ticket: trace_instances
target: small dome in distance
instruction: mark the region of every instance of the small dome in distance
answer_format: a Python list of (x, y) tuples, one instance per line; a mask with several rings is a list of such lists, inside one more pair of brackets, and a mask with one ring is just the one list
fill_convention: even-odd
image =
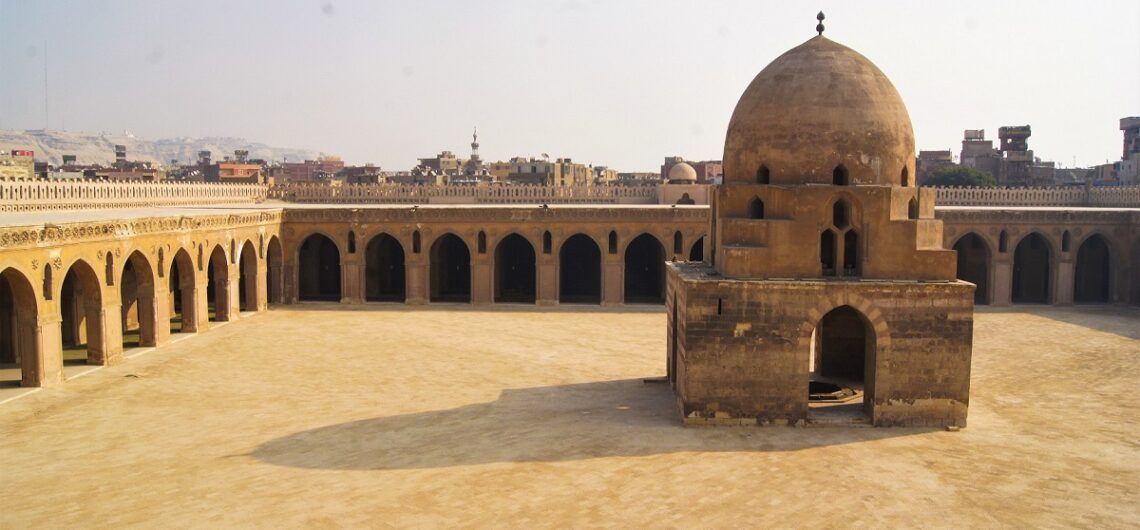
[(668, 184), (694, 184), (697, 180), (697, 174), (694, 168), (690, 165), (684, 162), (680, 162), (672, 166), (668, 172)]

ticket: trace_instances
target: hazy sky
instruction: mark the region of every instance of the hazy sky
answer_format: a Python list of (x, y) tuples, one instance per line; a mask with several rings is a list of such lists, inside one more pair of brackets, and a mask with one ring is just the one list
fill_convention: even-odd
[(963, 128), (983, 128), (994, 138), (1000, 125), (1032, 124), (1031, 146), (1039, 156), (1066, 165), (1090, 165), (1121, 157), (1120, 117), (1140, 115), (1140, 1), (779, 1), (418, 1), (382, 2), (250, 0), (0, 1), (0, 129), (44, 128), (44, 54), (48, 61), (49, 128), (94, 132), (130, 132), (148, 139), (183, 136), (238, 136), (272, 145), (317, 149), (354, 163), (375, 162), (390, 170), (405, 169), (445, 148), (466, 156), (472, 127), (478, 125), (484, 160), (548, 154), (625, 170), (655, 170), (665, 156), (677, 154), (690, 159), (720, 159), (727, 123), (738, 97), (757, 72), (778, 55), (813, 36), (816, 11), (826, 11), (826, 35), (865, 54), (891, 78), (908, 105), (920, 149), (959, 149)]

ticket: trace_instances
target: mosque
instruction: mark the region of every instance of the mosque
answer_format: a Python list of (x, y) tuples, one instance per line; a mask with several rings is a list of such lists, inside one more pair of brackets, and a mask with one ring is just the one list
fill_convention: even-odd
[(906, 107), (887, 77), (864, 56), (823, 36), (818, 35), (774, 60), (746, 88), (729, 123), (724, 150), (724, 184), (699, 186), (692, 167), (678, 163), (661, 186), (572, 188), (353, 185), (340, 188), (256, 184), (0, 181), (0, 387), (61, 385), (85, 367), (129, 362), (129, 350), (156, 347), (283, 304), (317, 302), (346, 304), (599, 305), (647, 304), (668, 314), (664, 371), (685, 424), (818, 424), (963, 427), (968, 414), (974, 304), (1140, 304), (1140, 188), (1109, 190), (933, 190), (915, 185), (915, 139)]

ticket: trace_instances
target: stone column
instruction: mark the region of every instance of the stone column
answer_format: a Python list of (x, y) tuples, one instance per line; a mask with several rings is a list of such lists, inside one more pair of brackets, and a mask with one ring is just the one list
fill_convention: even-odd
[(430, 289), (430, 279), (428, 273), (428, 261), (423, 253), (409, 253), (406, 254), (405, 267), (405, 275), (406, 303), (410, 305), (422, 305), (428, 302)]
[(618, 306), (623, 305), (624, 271), (624, 257), (620, 254), (603, 254), (602, 303), (603, 306)]
[(992, 293), (991, 302), (993, 306), (1009, 306), (1011, 303), (1012, 281), (1012, 264), (1009, 254), (997, 254), (993, 262), (993, 272), (991, 285)]
[(255, 285), (255, 304), (254, 302), (255, 311), (261, 312), (266, 310), (268, 306), (268, 280), (269, 282), (268, 267), (264, 259), (258, 259), (256, 265), (256, 278), (247, 278), (247, 282), (254, 281)]
[(289, 304), (294, 304), (298, 302), (298, 280), (295, 265), (287, 262), (281, 267), (282, 271), (281, 281), (282, 283), (282, 298), (284, 303)]
[[(29, 318), (21, 327), (20, 341), (23, 371), (21, 385), (27, 387), (54, 386), (63, 383), (62, 335), (61, 328), (62, 320), (59, 315), (58, 308), (46, 305), (40, 308), (47, 314), (41, 316), (38, 320)], [(31, 330), (31, 334), (24, 334), (25, 329)]]
[(167, 287), (167, 283), (160, 278), (155, 287), (154, 292), (154, 310), (155, 318), (154, 341), (154, 346), (162, 346), (170, 343), (170, 320), (172, 312), (170, 292)]
[(1054, 305), (1072, 305), (1074, 301), (1074, 277), (1075, 271), (1073, 259), (1071, 255), (1065, 256), (1063, 255), (1059, 261), (1058, 265), (1052, 271), (1052, 278), (1050, 278), (1050, 286), (1053, 290), (1052, 301)]
[(536, 262), (536, 305), (558, 305), (558, 299), (557, 288), (558, 280), (558, 262), (557, 258), (553, 253), (547, 254), (539, 252)]
[(197, 332), (203, 332), (209, 330), (208, 287), (208, 278), (205, 272), (201, 271), (194, 271), (194, 284), (191, 286), (183, 286), (182, 289), (191, 294), (193, 301), (192, 307), (188, 308), (183, 305), (183, 330), (187, 331), (186, 324), (187, 318), (187, 314), (192, 311), (193, 315), (192, 331)]
[[(102, 306), (93, 311), (88, 311), (88, 319), (94, 319), (97, 336), (93, 337), (88, 333), (88, 364), (111, 365), (120, 364), (124, 359), (123, 355), (122, 334), (121, 304), (116, 289), (108, 289), (104, 291), (105, 300)], [(106, 296), (114, 290), (115, 294), (111, 296)]]
[(359, 253), (346, 254), (342, 264), (342, 297), (341, 302), (351, 304), (362, 304), (364, 301), (364, 287), (362, 282), (363, 274)]
[[(240, 318), (240, 298), (241, 294), (240, 289), (240, 269), (238, 265), (231, 263), (227, 270), (227, 277), (222, 281), (222, 288), (226, 294), (225, 321), (233, 321)], [(219, 318), (222, 311), (220, 307), (215, 309), (219, 312)], [(218, 303), (222, 302), (218, 299)]]
[(472, 254), (471, 269), (472, 278), (471, 283), (471, 303), (480, 305), (491, 304), (493, 301), (493, 294), (492, 290), (494, 269), (490, 257), (492, 254), (488, 252), (480, 254), (477, 250)]

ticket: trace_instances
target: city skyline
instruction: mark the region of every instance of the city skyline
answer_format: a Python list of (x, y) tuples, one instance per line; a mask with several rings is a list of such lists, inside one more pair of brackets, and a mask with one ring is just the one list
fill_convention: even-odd
[(152, 4), (128, 1), (100, 5), (51, 3), (33, 5), (0, 0), (0, 129), (34, 129), (47, 128), (132, 133), (145, 138), (236, 136), (281, 147), (321, 150), (354, 163), (374, 162), (387, 169), (404, 169), (445, 149), (466, 157), (472, 128), (478, 126), (485, 161), (546, 154), (631, 171), (655, 169), (663, 156), (680, 155), (690, 159), (720, 159), (725, 127), (736, 101), (756, 70), (789, 48), (814, 36), (815, 10), (825, 10), (825, 36), (863, 52), (892, 79), (908, 105), (920, 150), (959, 149), (962, 130), (979, 128), (995, 139), (998, 126), (1031, 124), (1030, 149), (1062, 166), (1089, 166), (1120, 158), (1119, 118), (1140, 114), (1140, 36), (1130, 31), (1105, 31), (1140, 21), (1140, 4), (1121, 2), (1074, 6), (1058, 2), (932, 5), (883, 2), (853, 6), (830, 2), (792, 7), (731, 2), (700, 8), (688, 4), (564, 2), (537, 6), (511, 2), (391, 7), (338, 2)]

